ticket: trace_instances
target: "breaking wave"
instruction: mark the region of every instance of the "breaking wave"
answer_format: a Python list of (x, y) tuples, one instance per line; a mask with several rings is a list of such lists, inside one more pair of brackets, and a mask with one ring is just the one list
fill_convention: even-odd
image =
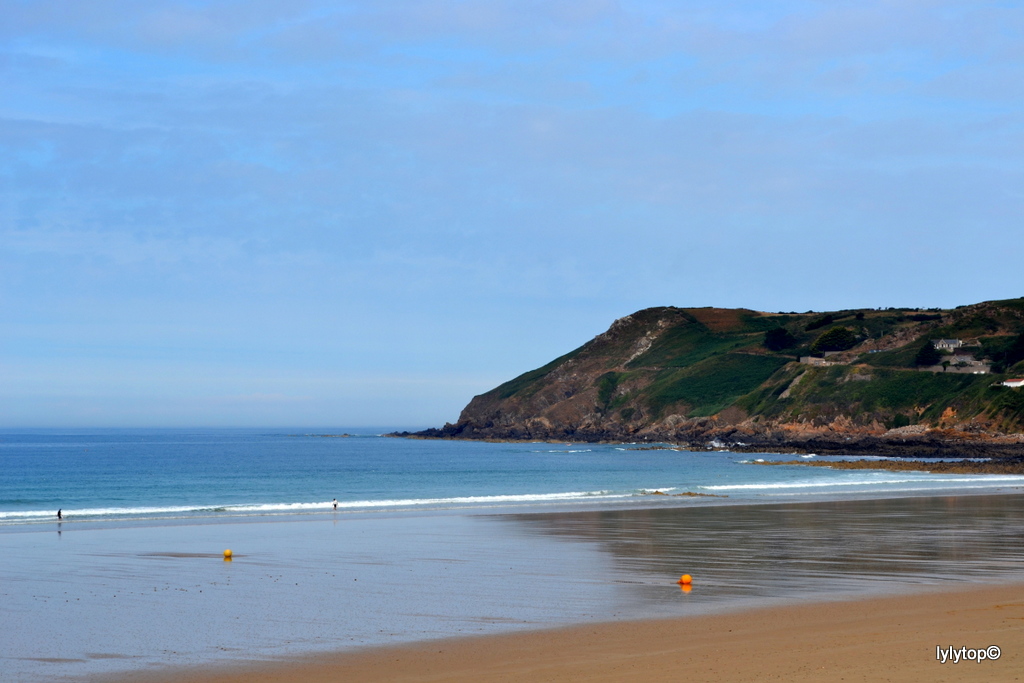
[[(156, 517), (273, 514), (332, 511), (332, 501), (314, 502), (263, 503), (216, 505), (127, 507), (67, 508), (63, 510), (64, 520)], [(497, 505), (607, 500), (629, 498), (637, 494), (599, 490), (590, 491), (480, 496), (464, 496), (441, 498), (411, 498), (376, 500), (358, 500), (338, 501), (338, 510), (375, 510), (392, 508), (429, 507), (439, 508), (456, 507), (488, 507)], [(27, 510), (23, 511), (0, 511), (0, 523), (22, 523), (36, 521), (55, 521), (55, 510)]]

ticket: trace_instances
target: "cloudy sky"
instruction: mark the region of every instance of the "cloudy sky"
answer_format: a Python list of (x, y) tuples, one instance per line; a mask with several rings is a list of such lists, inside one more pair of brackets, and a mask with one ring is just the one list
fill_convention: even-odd
[(1024, 295), (1024, 4), (1017, 2), (898, 0), (732, 2), (572, 0), (91, 0), (83, 2), (0, 0), (0, 426), (428, 426), (453, 421), (470, 397), (577, 346), (633, 310), (658, 305), (798, 310), (896, 306), (942, 307)]

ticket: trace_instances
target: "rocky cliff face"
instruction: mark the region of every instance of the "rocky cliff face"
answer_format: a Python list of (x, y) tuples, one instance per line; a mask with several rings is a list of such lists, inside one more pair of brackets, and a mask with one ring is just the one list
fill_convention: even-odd
[[(1024, 299), (979, 304), (948, 311), (872, 310), (776, 314), (737, 309), (659, 307), (643, 310), (615, 321), (607, 331), (576, 350), (472, 399), (455, 423), (421, 436), (480, 439), (658, 441), (729, 447), (858, 450), (884, 451), (887, 447), (941, 449), (952, 443), (1015, 445), (1024, 441), (1024, 391), (1001, 387), (1000, 380), (1024, 372)], [(997, 374), (973, 374), (962, 358), (946, 361), (947, 372), (923, 372), (914, 363), (921, 346), (935, 338), (957, 339), (972, 349), (975, 362), (992, 366)], [(817, 355), (816, 366), (797, 360)], [(850, 348), (828, 348), (832, 339)]]

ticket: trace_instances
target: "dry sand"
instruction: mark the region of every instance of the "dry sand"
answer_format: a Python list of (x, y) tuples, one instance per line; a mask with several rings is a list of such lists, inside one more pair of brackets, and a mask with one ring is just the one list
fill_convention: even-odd
[[(579, 626), (563, 629), (440, 641), (213, 670), (191, 670), (104, 680), (191, 683), (287, 683), (473, 681), (642, 681), (646, 683), (689, 681), (892, 681), (1024, 681), (1024, 585), (1015, 585), (936, 592), (898, 597), (770, 608), (724, 615)], [(1002, 649), (999, 661), (940, 663), (936, 658), (936, 646), (982, 648), (995, 645)]]

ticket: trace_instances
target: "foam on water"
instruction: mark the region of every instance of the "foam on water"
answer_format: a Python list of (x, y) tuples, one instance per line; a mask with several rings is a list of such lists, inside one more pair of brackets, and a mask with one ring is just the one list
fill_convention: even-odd
[[(868, 486), (882, 486), (887, 487), (904, 484), (944, 484), (945, 486), (927, 486), (923, 488), (971, 488), (962, 485), (983, 482), (987, 485), (1006, 483), (1024, 485), (1024, 476), (1016, 475), (982, 475), (978, 476), (962, 475), (950, 475), (930, 476), (924, 475), (911, 478), (887, 479), (866, 477), (847, 480), (833, 481), (818, 480), (785, 482), (763, 482), (743, 484), (719, 485), (705, 485), (702, 489), (720, 491), (798, 489)], [(898, 491), (915, 490), (914, 488), (902, 488)]]
[[(80, 519), (142, 517), (189, 514), (198, 516), (222, 514), (231, 515), (300, 512), (322, 512), (334, 510), (332, 501), (298, 502), (152, 507), (119, 507), (68, 509), (62, 510), (66, 521)], [(463, 507), (487, 507), (502, 504), (519, 504), (623, 499), (637, 495), (637, 493), (617, 493), (605, 490), (580, 492), (564, 492), (541, 494), (516, 494), (485, 496), (464, 496), (445, 498), (435, 498), (338, 501), (338, 509), (352, 510), (390, 508), (429, 507), (444, 508), (456, 506)], [(50, 510), (28, 510), (24, 511), (0, 511), (0, 524), (13, 522), (54, 521), (54, 512)], [(671, 488), (643, 489), (640, 493), (674, 490)]]
[[(533, 504), (613, 501), (643, 497), (646, 501), (651, 494), (679, 491), (680, 486), (642, 487), (632, 491), (597, 490), (544, 493), (418, 498), (346, 500), (338, 501), (338, 509), (347, 511), (422, 508), (485, 508), (499, 505), (512, 506)], [(695, 486), (696, 490), (721, 492), (732, 491), (775, 493), (780, 491), (867, 487), (873, 492), (889, 490), (894, 493), (948, 488), (952, 485), (959, 489), (987, 488), (999, 484), (1024, 484), (1024, 476), (1002, 475), (965, 476), (959, 475), (922, 476), (903, 478), (879, 478), (868, 475), (841, 481), (814, 480)], [(178, 516), (202, 517), (325, 512), (333, 511), (333, 501), (267, 502), (244, 504), (71, 508), (63, 509), (64, 521), (69, 521)], [(54, 511), (49, 510), (0, 511), (0, 525), (54, 521)]]

